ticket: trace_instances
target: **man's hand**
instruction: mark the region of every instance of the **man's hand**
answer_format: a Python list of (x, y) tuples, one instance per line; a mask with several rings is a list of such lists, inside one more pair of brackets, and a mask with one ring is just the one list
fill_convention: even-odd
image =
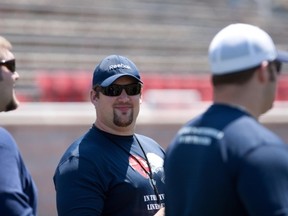
[(153, 216), (165, 216), (165, 208), (163, 207)]

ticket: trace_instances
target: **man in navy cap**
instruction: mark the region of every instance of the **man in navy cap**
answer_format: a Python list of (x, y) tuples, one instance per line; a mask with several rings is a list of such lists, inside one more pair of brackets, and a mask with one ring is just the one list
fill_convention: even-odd
[(209, 58), (211, 66), (213, 88), (214, 92), (213, 104), (202, 114), (193, 119), (180, 129), (173, 142), (168, 148), (164, 166), (166, 178), (166, 194), (165, 198), (166, 204), (166, 216), (186, 216), (190, 215), (197, 216), (209, 216), (213, 215), (222, 216), (288, 216), (288, 146), (279, 137), (259, 123), (258, 118), (272, 107), (275, 95), (282, 62), (288, 62), (288, 57), (287, 53), (277, 51), (271, 37), (263, 30), (255, 26), (239, 23), (230, 25), (221, 30), (212, 40), (209, 50)]
[(92, 89), (90, 93), (90, 99), (96, 110), (96, 120), (88, 132), (75, 141), (64, 154), (55, 172), (54, 181), (57, 197), (57, 210), (59, 216), (103, 215), (136, 216), (162, 215), (164, 204), (164, 179), (163, 166), (164, 150), (152, 139), (134, 132), (137, 117), (139, 112), (141, 99), (142, 83), (138, 69), (132, 61), (125, 57), (117, 55), (112, 55), (103, 59), (97, 66), (93, 74)]

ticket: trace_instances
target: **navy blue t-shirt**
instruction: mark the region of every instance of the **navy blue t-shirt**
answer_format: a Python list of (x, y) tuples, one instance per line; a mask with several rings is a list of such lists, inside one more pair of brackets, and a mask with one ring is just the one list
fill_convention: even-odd
[(189, 122), (180, 130), (167, 150), (164, 166), (166, 178), (166, 192), (165, 196), (166, 208), (166, 216), (209, 216), (213, 215), (226, 216), (281, 216), (288, 215), (288, 146), (277, 136), (258, 122), (257, 120), (241, 109), (221, 104), (214, 104), (202, 115)]
[[(77, 140), (70, 146), (61, 159), (54, 176), (54, 181), (57, 197), (57, 209), (59, 216), (103, 215), (144, 216), (154, 215), (164, 203), (164, 175), (163, 171), (164, 153), (163, 149), (153, 140), (143, 135), (125, 136), (119, 136), (110, 134), (100, 130), (93, 126), (86, 134)], [(146, 160), (147, 156), (153, 175), (153, 179), (156, 183), (157, 193), (153, 188), (153, 186), (148, 174), (149, 170)], [(146, 156), (141, 149), (139, 143), (144, 149)], [(160, 204), (156, 203), (158, 197)]]
[(15, 215), (28, 216), (32, 216), (37, 214), (37, 190), (34, 182), (23, 161), (17, 145), (15, 141), (9, 132), (3, 128), (0, 128), (0, 215), (6, 216)]

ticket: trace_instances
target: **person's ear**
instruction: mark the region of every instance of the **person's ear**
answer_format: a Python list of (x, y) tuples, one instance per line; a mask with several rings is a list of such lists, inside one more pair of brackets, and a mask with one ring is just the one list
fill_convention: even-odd
[(268, 63), (267, 61), (263, 61), (258, 69), (256, 69), (257, 77), (258, 79), (261, 83), (266, 82), (267, 82), (268, 78)]
[(94, 104), (98, 101), (99, 95), (100, 94), (93, 89), (91, 89), (90, 94), (90, 101)]

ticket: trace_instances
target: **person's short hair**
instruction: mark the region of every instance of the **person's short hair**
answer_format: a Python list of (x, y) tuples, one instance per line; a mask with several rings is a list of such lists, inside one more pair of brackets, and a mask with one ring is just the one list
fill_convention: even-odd
[(0, 48), (10, 49), (8, 50), (12, 49), (12, 45), (11, 44), (7, 39), (2, 36), (0, 36)]
[(216, 87), (217, 86), (230, 84), (241, 85), (246, 83), (251, 79), (255, 72), (260, 66), (259, 64), (258, 66), (251, 68), (247, 69), (232, 73), (229, 73), (221, 75), (212, 75), (212, 85)]
[(5, 52), (6, 54), (7, 50), (11, 50), (12, 49), (12, 45), (5, 37), (1, 36), (0, 37), (0, 59), (1, 61)]

